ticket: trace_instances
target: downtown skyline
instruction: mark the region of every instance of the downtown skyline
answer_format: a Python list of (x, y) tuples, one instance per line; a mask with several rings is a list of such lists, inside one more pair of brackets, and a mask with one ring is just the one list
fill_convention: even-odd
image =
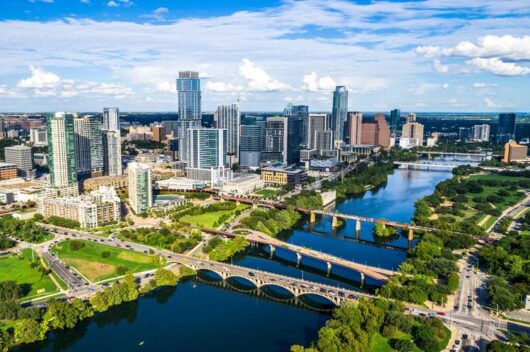
[(528, 60), (530, 56), (529, 15), (525, 1), (494, 2), (470, 0), (456, 4), (432, 0), (413, 2), (293, 1), (257, 2), (251, 6), (233, 0), (224, 8), (183, 4), (160, 0), (148, 2), (128, 0), (107, 1), (17, 0), (0, 14), (0, 31), (8, 34), (0, 38), (0, 110), (29, 112), (67, 110), (99, 111), (102, 106), (119, 106), (124, 111), (177, 111), (177, 95), (175, 81), (180, 70), (198, 70), (204, 83), (204, 111), (214, 111), (217, 105), (233, 103), (239, 98), (242, 111), (281, 111), (287, 103), (310, 105), (311, 111), (330, 111), (332, 103), (332, 92), (337, 84), (349, 89), (349, 111), (388, 111), (397, 107), (405, 111), (474, 111), (478, 112), (527, 111), (530, 107), (525, 92), (530, 88)]

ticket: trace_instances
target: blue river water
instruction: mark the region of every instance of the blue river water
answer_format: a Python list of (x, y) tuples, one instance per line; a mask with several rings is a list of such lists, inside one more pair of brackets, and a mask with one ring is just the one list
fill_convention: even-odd
[[(54, 333), (46, 341), (21, 347), (19, 351), (96, 351), (100, 352), (113, 351), (252, 351), (261, 352), (287, 351), (292, 344), (308, 344), (315, 339), (319, 328), (328, 320), (330, 314), (275, 300), (283, 297), (284, 292), (270, 292), (270, 298), (258, 297), (250, 292), (241, 292), (247, 288), (244, 282), (232, 282), (230, 286), (201, 275), (196, 279), (180, 283), (177, 288), (162, 289), (131, 303), (116, 307), (89, 320), (71, 330)], [(382, 243), (373, 237), (373, 224), (363, 223), (359, 236), (355, 232), (355, 223), (348, 221), (336, 231), (332, 231), (330, 218), (323, 217), (312, 226), (306, 221), (284, 235), (285, 241), (315, 249), (362, 263), (394, 269), (405, 259), (408, 242), (406, 237), (399, 236), (386, 243)], [(435, 184), (452, 176), (449, 172), (395, 170), (386, 184), (359, 197), (339, 202), (336, 207), (339, 212), (409, 222), (414, 212), (414, 203), (420, 198), (433, 192)], [(234, 260), (235, 264), (343, 287), (362, 289), (372, 289), (381, 283), (367, 281), (366, 286), (361, 288), (357, 274), (335, 267), (327, 277), (324, 264), (303, 258), (301, 267), (297, 267), (294, 254), (278, 249), (272, 259), (266, 249), (258, 249)], [(316, 298), (308, 305), (321, 308), (325, 304)]]

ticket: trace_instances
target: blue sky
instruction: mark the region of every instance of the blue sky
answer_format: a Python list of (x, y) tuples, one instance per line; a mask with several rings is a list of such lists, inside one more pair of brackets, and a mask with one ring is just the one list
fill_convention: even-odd
[(116, 105), (124, 111), (173, 111), (177, 109), (174, 79), (180, 70), (199, 70), (203, 79), (203, 109), (208, 112), (220, 104), (240, 100), (243, 110), (280, 110), (289, 102), (309, 105), (312, 111), (327, 111), (331, 109), (332, 91), (335, 85), (346, 85), (350, 92), (350, 110), (385, 111), (398, 107), (405, 111), (530, 111), (530, 8), (527, 0), (433, 0), (399, 1), (285, 0), (281, 1), (81, 0), (3, 0), (0, 7), (0, 111), (100, 111), (103, 106)]

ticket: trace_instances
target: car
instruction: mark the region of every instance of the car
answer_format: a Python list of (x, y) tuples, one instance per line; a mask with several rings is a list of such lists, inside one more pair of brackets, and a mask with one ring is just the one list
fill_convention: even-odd
[(248, 274), (253, 277), (256, 275), (252, 272), (249, 272)]
[(430, 312), (429, 314), (428, 312), (428, 316), (431, 317), (436, 317), (437, 315), (437, 313)]
[(465, 277), (469, 279), (471, 277), (469, 275), (465, 275), (467, 276)]
[(349, 294), (348, 297), (350, 299), (355, 299), (355, 296), (353, 294)]
[(463, 334), (462, 337), (463, 340), (468, 339), (468, 334)]
[(437, 312), (436, 314), (440, 316), (445, 316), (445, 312)]
[(455, 347), (457, 348), (461, 346), (461, 340), (456, 340), (454, 346)]
[(326, 289), (322, 288), (320, 288), (320, 292), (326, 293)]

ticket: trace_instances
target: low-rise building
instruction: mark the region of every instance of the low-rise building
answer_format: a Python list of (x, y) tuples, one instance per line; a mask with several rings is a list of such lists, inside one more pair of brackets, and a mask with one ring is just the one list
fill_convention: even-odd
[(98, 190), (93, 191), (88, 194), (75, 197), (51, 198), (44, 198), (40, 207), (41, 214), (46, 218), (52, 216), (56, 216), (76, 221), (84, 228), (95, 228), (106, 224), (119, 221), (121, 217), (121, 201), (113, 187), (102, 186)]
[(9, 204), (15, 202), (19, 202), (23, 203), (28, 202), (37, 202), (44, 194), (48, 186), (46, 182), (38, 181), (34, 180), (26, 182), (23, 178), (16, 178), (14, 179), (0, 181), (0, 203)]
[(277, 167), (274, 166), (270, 167), (266, 167), (261, 169), (261, 179), (267, 184), (281, 186), (288, 184), (300, 184), (304, 182), (307, 178), (307, 174), (304, 169), (289, 167)]
[(15, 164), (3, 162), (0, 162), (0, 180), (4, 180), (17, 178), (17, 167)]
[(127, 191), (128, 187), (128, 182), (127, 175), (121, 175), (119, 176), (103, 176), (86, 179), (81, 181), (81, 186), (84, 191), (90, 191), (99, 189), (99, 187), (103, 186), (108, 187), (112, 187), (118, 191)]
[(193, 180), (188, 178), (182, 177), (175, 177), (177, 178), (172, 178), (156, 181), (155, 184), (157, 188), (162, 190), (181, 191), (200, 191), (206, 188), (206, 182), (199, 180)]
[(244, 175), (240, 175), (239, 177), (236, 177), (229, 181), (224, 183), (221, 188), (221, 193), (226, 195), (241, 196), (246, 195), (253, 192), (261, 189), (265, 187), (265, 182), (261, 179), (260, 175), (254, 174), (248, 174)]

